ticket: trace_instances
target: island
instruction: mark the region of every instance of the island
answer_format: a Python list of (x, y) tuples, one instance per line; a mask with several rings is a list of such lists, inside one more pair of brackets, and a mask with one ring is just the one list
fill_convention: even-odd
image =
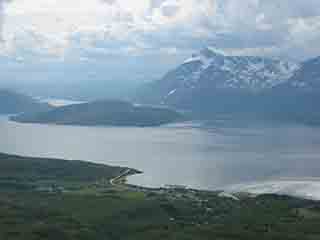
[(237, 240), (241, 239), (252, 240), (258, 239), (273, 240), (309, 240), (320, 239), (320, 202), (291, 197), (275, 195), (266, 195), (254, 196), (244, 193), (230, 195), (220, 191), (208, 191), (185, 188), (173, 185), (168, 188), (151, 189), (127, 184), (125, 180), (126, 176), (142, 172), (126, 167), (118, 167), (73, 160), (44, 159), (31, 157), (23, 157), (4, 154), (0, 154), (0, 239), (31, 240), (35, 239), (48, 240), (60, 239), (64, 240), (133, 239), (163, 239), (176, 240), (192, 239), (203, 240), (208, 239)]
[(148, 106), (135, 105), (128, 102), (117, 100), (100, 100), (102, 101), (97, 101), (58, 107), (48, 111), (35, 113), (27, 113), (12, 117), (11, 120), (23, 123), (35, 123), (58, 124), (72, 125), (101, 126), (107, 125), (112, 126), (136, 126), (140, 127), (157, 126), (184, 120), (184, 116), (178, 112), (169, 108)]

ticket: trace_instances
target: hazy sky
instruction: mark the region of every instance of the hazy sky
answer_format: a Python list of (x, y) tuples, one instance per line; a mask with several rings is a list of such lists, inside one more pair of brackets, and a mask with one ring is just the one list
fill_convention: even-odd
[(185, 57), (205, 46), (213, 46), (235, 54), (251, 54), (277, 56), (299, 59), (320, 55), (320, 0), (133, 0), (0, 0), (1, 41), (0, 55), (15, 58), (18, 62), (43, 61), (48, 59), (65, 62), (77, 62), (104, 61), (111, 64), (115, 58), (117, 62), (125, 63), (134, 59), (147, 59), (140, 64), (145, 68), (149, 67), (155, 69), (157, 64), (163, 69), (172, 64), (177, 63)]

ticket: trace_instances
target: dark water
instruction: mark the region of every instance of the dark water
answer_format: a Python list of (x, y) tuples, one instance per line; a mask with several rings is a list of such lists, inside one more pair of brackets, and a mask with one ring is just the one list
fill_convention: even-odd
[(80, 127), (28, 124), (21, 124), (9, 122), (6, 117), (0, 117), (0, 152), (30, 156), (84, 160), (113, 165), (128, 166), (144, 171), (143, 175), (131, 177), (129, 182), (149, 186), (161, 186), (165, 184), (180, 184), (203, 189), (216, 189), (227, 185), (289, 177), (291, 178), (320, 177), (320, 128), (309, 127), (296, 125), (246, 124), (236, 124), (231, 122), (222, 124), (213, 124), (206, 126), (199, 124), (189, 124), (151, 128)]

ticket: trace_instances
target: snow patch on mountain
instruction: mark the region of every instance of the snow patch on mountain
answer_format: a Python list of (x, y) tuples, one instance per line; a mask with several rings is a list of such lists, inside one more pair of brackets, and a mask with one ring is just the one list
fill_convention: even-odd
[(300, 64), (274, 59), (250, 56), (229, 56), (220, 51), (213, 50), (209, 48), (204, 48), (199, 54), (195, 54), (184, 62), (182, 66), (196, 64), (200, 64), (200, 66), (190, 73), (184, 73), (177, 76), (177, 79), (183, 79), (184, 82), (183, 87), (197, 88), (196, 84), (201, 85), (201, 82), (210, 80), (218, 88), (233, 88), (257, 90), (262, 90), (267, 88), (271, 88), (289, 80), (300, 68)]
[(184, 61), (184, 64), (192, 63), (193, 62), (201, 62), (202, 66), (201, 68), (204, 70), (210, 66), (212, 63), (213, 61), (214, 60), (203, 55), (193, 55), (192, 57)]
[(175, 90), (171, 90), (168, 94), (167, 96), (169, 96), (175, 93), (177, 89), (173, 89)]

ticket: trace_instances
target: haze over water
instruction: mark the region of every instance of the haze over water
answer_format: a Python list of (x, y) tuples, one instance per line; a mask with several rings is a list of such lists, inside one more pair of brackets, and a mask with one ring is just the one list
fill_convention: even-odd
[(266, 124), (258, 123), (251, 124), (231, 122), (205, 125), (201, 123), (171, 125), (154, 128), (79, 127), (31, 124), (21, 124), (8, 121), (3, 115), (0, 119), (0, 152), (29, 156), (83, 160), (112, 165), (117, 165), (135, 168), (143, 171), (145, 174), (134, 176), (129, 178), (130, 183), (155, 187), (162, 186), (166, 184), (180, 184), (203, 189), (215, 189), (237, 184), (243, 184), (262, 181), (277, 180), (282, 178), (298, 179), (315, 178), (320, 177), (320, 128), (297, 125)]

